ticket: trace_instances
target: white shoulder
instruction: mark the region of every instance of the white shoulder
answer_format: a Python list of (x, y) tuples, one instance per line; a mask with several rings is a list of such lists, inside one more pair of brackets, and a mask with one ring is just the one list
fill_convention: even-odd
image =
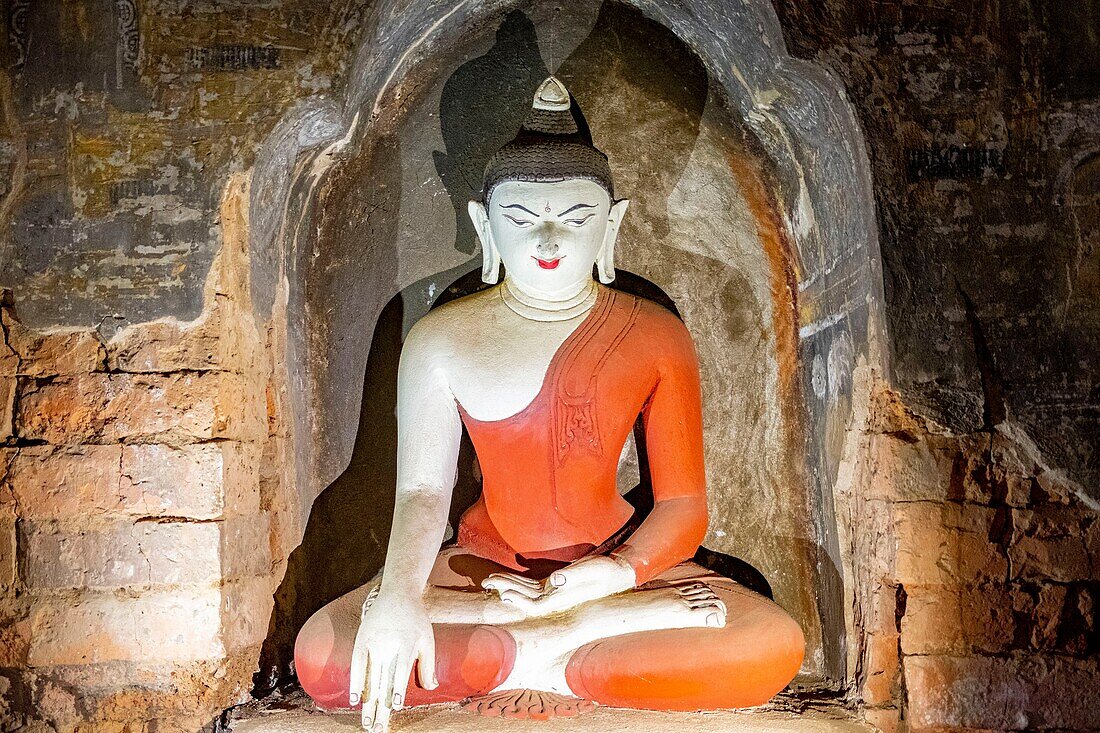
[(486, 294), (490, 291), (482, 291), (434, 308), (414, 324), (407, 335), (402, 348), (402, 368), (446, 370), (451, 357), (467, 344), (474, 329), (478, 328), (484, 321), (486, 309), (492, 301)]

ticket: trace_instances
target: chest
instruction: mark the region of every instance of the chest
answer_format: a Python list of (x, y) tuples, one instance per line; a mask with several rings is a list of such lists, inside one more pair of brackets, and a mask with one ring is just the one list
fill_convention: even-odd
[(469, 415), (481, 421), (501, 420), (522, 411), (537, 397), (542, 388), (555, 357), (584, 320), (583, 316), (565, 321), (541, 322), (527, 320), (510, 312), (504, 313), (497, 312), (479, 323), (471, 324), (467, 332), (462, 334), (447, 361), (448, 380), (453, 394)]

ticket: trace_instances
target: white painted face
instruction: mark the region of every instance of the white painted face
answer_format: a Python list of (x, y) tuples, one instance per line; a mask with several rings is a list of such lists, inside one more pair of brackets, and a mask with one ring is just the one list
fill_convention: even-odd
[(493, 249), (505, 266), (510, 283), (532, 295), (549, 299), (570, 297), (591, 281), (593, 264), (601, 260), (601, 272), (613, 273), (613, 248), (619, 225), (627, 205), (626, 201), (612, 202), (606, 190), (596, 182), (584, 179), (570, 179), (565, 181), (542, 183), (511, 181), (500, 184), (494, 189), (488, 207), (471, 201), (470, 212), (484, 247)]

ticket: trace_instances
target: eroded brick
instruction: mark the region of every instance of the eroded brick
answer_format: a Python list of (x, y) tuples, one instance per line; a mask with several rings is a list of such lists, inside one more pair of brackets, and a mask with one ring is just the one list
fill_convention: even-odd
[(259, 644), (266, 638), (274, 600), (275, 580), (270, 577), (242, 579), (227, 583), (222, 588), (222, 642), (225, 648), (230, 651)]
[(269, 535), (269, 515), (265, 512), (252, 516), (235, 517), (221, 523), (221, 531), (222, 577), (226, 580), (245, 577), (270, 575), (272, 567), (272, 559)]
[(108, 374), (87, 374), (68, 378), (60, 378), (44, 382), (28, 381), (21, 385), (16, 420), (17, 428), (21, 437), (57, 444), (73, 444), (93, 442), (102, 437), (106, 423), (106, 409), (112, 388)]
[(9, 591), (15, 584), (18, 576), (17, 561), (16, 517), (13, 507), (0, 507), (0, 592)]
[(240, 375), (221, 372), (164, 375), (116, 375), (117, 388), (108, 404), (105, 436), (114, 440), (203, 440), (217, 438), (245, 440), (261, 438), (267, 431), (262, 388)]
[(186, 322), (168, 320), (134, 325), (119, 332), (107, 345), (111, 368), (118, 371), (160, 373), (179, 371), (191, 371), (222, 370), (244, 372), (257, 368), (259, 352), (258, 337), (245, 321), (243, 316), (234, 312), (228, 305), (219, 304), (196, 321)]
[(224, 513), (228, 516), (240, 515), (245, 516), (256, 515), (261, 509), (262, 498), (260, 488), (262, 460), (261, 462), (262, 446), (253, 442), (218, 441), (222, 452), (224, 498)]
[(1008, 562), (1002, 547), (989, 539), (996, 519), (996, 510), (978, 505), (949, 503), (916, 502), (896, 505), (894, 509), (897, 544), (896, 581), (907, 585), (949, 585), (990, 580), (1005, 581), (1008, 569)]
[(141, 497), (126, 492), (120, 484), (120, 460), (123, 447), (116, 445), (94, 445), (58, 447), (39, 445), (22, 447), (13, 452), (6, 480), (23, 518), (88, 517), (104, 513), (122, 511)]
[(1009, 553), (1016, 578), (1065, 582), (1088, 580), (1094, 577), (1089, 545), (1091, 539), (1089, 531), (1095, 522), (1095, 515), (1084, 508), (1053, 506), (1015, 512), (1015, 529)]
[(222, 577), (219, 551), (220, 528), (217, 522), (114, 522), (104, 525), (79, 526), (53, 521), (24, 521), (21, 527), (20, 538), (21, 559), (26, 573), (25, 582), (31, 588), (112, 588), (132, 586), (216, 583)]
[(1022, 730), (1028, 727), (1028, 682), (1020, 677), (1014, 664), (990, 657), (910, 656), (903, 661), (908, 698), (909, 723), (913, 730), (960, 727), (1008, 730)]
[(0, 667), (10, 669), (24, 668), (27, 663), (31, 639), (30, 621), (22, 618), (0, 620)]
[(222, 655), (223, 649), (220, 639), (222, 590), (216, 588), (189, 588), (173, 591), (146, 592), (137, 597), (122, 596), (111, 593), (88, 593), (78, 600), (55, 597), (41, 597), (31, 613), (31, 640), (28, 659), (31, 666), (78, 665), (116, 660), (147, 661), (184, 661), (210, 659)]
[(900, 725), (900, 711), (896, 708), (871, 708), (864, 710), (864, 719), (879, 732), (884, 733), (895, 733), (902, 729)]
[(173, 516), (200, 519), (211, 519), (226, 516), (227, 493), (235, 506), (241, 503), (239, 496), (255, 494), (258, 490), (248, 483), (249, 472), (240, 468), (241, 456), (246, 454), (238, 443), (220, 440), (214, 443), (183, 445), (134, 444), (124, 446), (122, 457), (123, 480), (140, 498), (140, 503), (133, 507), (135, 512), (148, 516)]
[(898, 693), (898, 679), (900, 670), (898, 648), (898, 633), (888, 634), (872, 634), (867, 637), (863, 668), (863, 679), (860, 692), (863, 703), (867, 705), (880, 705), (895, 700)]
[(899, 501), (934, 500), (938, 501), (963, 500), (987, 504), (993, 496), (984, 474), (988, 471), (982, 452), (969, 442), (937, 436), (924, 436), (919, 440), (908, 440), (892, 435), (878, 437), (874, 442), (874, 476), (870, 485), (873, 497)]
[(0, 376), (0, 443), (4, 442), (14, 434), (14, 403), (17, 385), (17, 378), (13, 376)]
[(1088, 730), (1100, 727), (1100, 706), (1096, 705), (1096, 690), (1100, 688), (1100, 661), (1095, 659), (1083, 660), (1054, 655), (1030, 655), (1010, 657), (909, 656), (904, 659), (905, 678), (909, 697), (909, 722), (913, 730), (944, 728), (974, 728), (994, 730), (1026, 730), (1048, 728), (1071, 730)]
[(1016, 630), (1015, 618), (1012, 612), (1012, 599), (1008, 590), (999, 584), (974, 587), (910, 585), (906, 587), (907, 596), (905, 613), (902, 619), (902, 651), (906, 654), (954, 654), (993, 653), (1007, 651), (1013, 647)]
[(34, 377), (48, 377), (60, 375), (73, 375), (104, 370), (106, 362), (106, 350), (98, 334), (92, 329), (59, 329), (40, 331), (26, 328), (5, 309), (1, 316), (7, 336), (7, 344), (18, 361), (17, 374)]
[(137, 517), (181, 517), (193, 519), (215, 519), (225, 514), (225, 494), (229, 492), (235, 507), (242, 506), (249, 510), (258, 505), (256, 481), (246, 464), (251, 453), (231, 441), (174, 446), (153, 444), (50, 446), (44, 445), (23, 447), (12, 451), (6, 481), (23, 517), (31, 519), (91, 518), (111, 515)]
[(263, 388), (242, 375), (225, 372), (206, 372), (163, 375), (89, 374), (35, 383), (22, 392), (19, 399), (17, 425), (22, 436), (55, 444), (128, 441), (188, 442), (218, 438), (251, 440), (267, 434)]

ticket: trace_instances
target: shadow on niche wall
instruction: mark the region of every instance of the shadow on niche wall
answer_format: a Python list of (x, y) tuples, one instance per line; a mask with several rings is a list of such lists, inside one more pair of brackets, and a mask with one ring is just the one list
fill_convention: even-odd
[(687, 165), (697, 141), (710, 86), (706, 69), (688, 47), (668, 28), (617, 2), (604, 2), (591, 32), (555, 72), (584, 107), (598, 146), (609, 156), (615, 178), (616, 196), (631, 198), (629, 218), (635, 224), (641, 223), (648, 237), (661, 241), (671, 233), (667, 204)]
[(467, 204), (471, 199), (480, 198), (484, 171), (490, 157), (515, 136), (530, 106), (530, 101), (538, 86), (549, 74), (539, 50), (535, 25), (521, 11), (512, 11), (505, 16), (497, 30), (494, 44), (488, 52), (461, 65), (445, 82), (440, 99), (439, 120), (445, 151), (433, 151), (435, 167), (454, 207), (456, 222), (455, 250), (472, 255), (477, 249), (475, 234), (467, 213)]
[[(290, 556), (285, 576), (275, 595), (275, 604), (254, 682), (254, 693), (260, 696), (290, 679), (294, 640), (299, 629), (318, 608), (372, 579), (382, 567), (392, 519), (396, 478), (396, 381), (400, 350), (406, 326), (421, 316), (426, 293), (442, 278), (439, 273), (409, 285), (387, 303), (377, 319), (366, 365), (360, 419), (349, 467), (314, 501), (301, 545)], [(648, 145), (644, 157), (611, 162), (626, 184), (619, 195), (631, 195), (630, 187), (648, 187), (632, 210), (654, 237), (663, 237), (669, 229), (664, 205), (693, 148), (707, 94), (707, 73), (668, 29), (616, 4), (604, 4), (592, 33), (564, 63), (560, 72), (585, 104), (594, 109), (600, 99), (620, 100), (623, 92), (616, 84), (646, 91), (639, 96), (659, 98), (679, 115), (659, 114), (646, 131), (635, 131), (637, 110), (627, 109), (601, 113), (601, 123), (610, 126), (605, 135), (653, 134), (662, 142)], [(484, 167), (492, 153), (515, 136), (538, 84), (549, 74), (540, 56), (534, 24), (517, 10), (502, 18), (490, 51), (461, 65), (444, 83), (438, 116), (446, 151), (434, 151), (434, 163), (454, 208), (457, 226), (454, 249), (468, 254), (476, 251), (474, 234), (466, 213), (467, 201), (479, 197)], [(396, 139), (387, 153), (350, 162), (337, 189), (348, 204), (379, 196), (398, 197), (367, 210), (392, 212), (362, 229), (376, 256), (394, 257), (402, 170)], [(481, 490), (472, 444), (464, 432), (450, 517), (452, 527)], [(770, 587), (761, 573), (736, 558), (701, 548), (695, 560), (770, 597)], [(621, 270), (613, 287), (655, 301), (677, 313), (674, 303), (656, 284)], [(642, 517), (652, 505), (642, 434), (635, 430), (639, 452), (641, 483), (626, 495)], [(447, 286), (432, 307), (483, 289), (479, 267)], [(338, 200), (327, 200), (325, 209), (352, 212)], [(346, 222), (331, 225), (360, 231), (360, 225)], [(365, 181), (386, 181), (386, 186), (371, 186)]]
[[(308, 618), (318, 607), (371, 578), (381, 564), (393, 505), (395, 470), (393, 445), (396, 437), (395, 405), (397, 360), (402, 338), (400, 299), (393, 299), (383, 308), (376, 322), (365, 369), (361, 412), (350, 466), (314, 500), (301, 543), (289, 556), (285, 575), (276, 591), (268, 631), (260, 653), (259, 670), (254, 676), (254, 694), (262, 696), (291, 677), (294, 636)], [(394, 288), (394, 269), (381, 260), (395, 258), (392, 244), (398, 235), (398, 217), (383, 213), (400, 210), (401, 185), (361, 185), (361, 181), (389, 182), (401, 180), (400, 144), (397, 139), (388, 135), (364, 147), (364, 153), (337, 172), (322, 210), (343, 213), (339, 216), (321, 216), (328, 238), (355, 238), (378, 246), (373, 258), (365, 252), (357, 284), (342, 282), (336, 286), (387, 292)], [(334, 272), (348, 274), (350, 267), (334, 268)]]

